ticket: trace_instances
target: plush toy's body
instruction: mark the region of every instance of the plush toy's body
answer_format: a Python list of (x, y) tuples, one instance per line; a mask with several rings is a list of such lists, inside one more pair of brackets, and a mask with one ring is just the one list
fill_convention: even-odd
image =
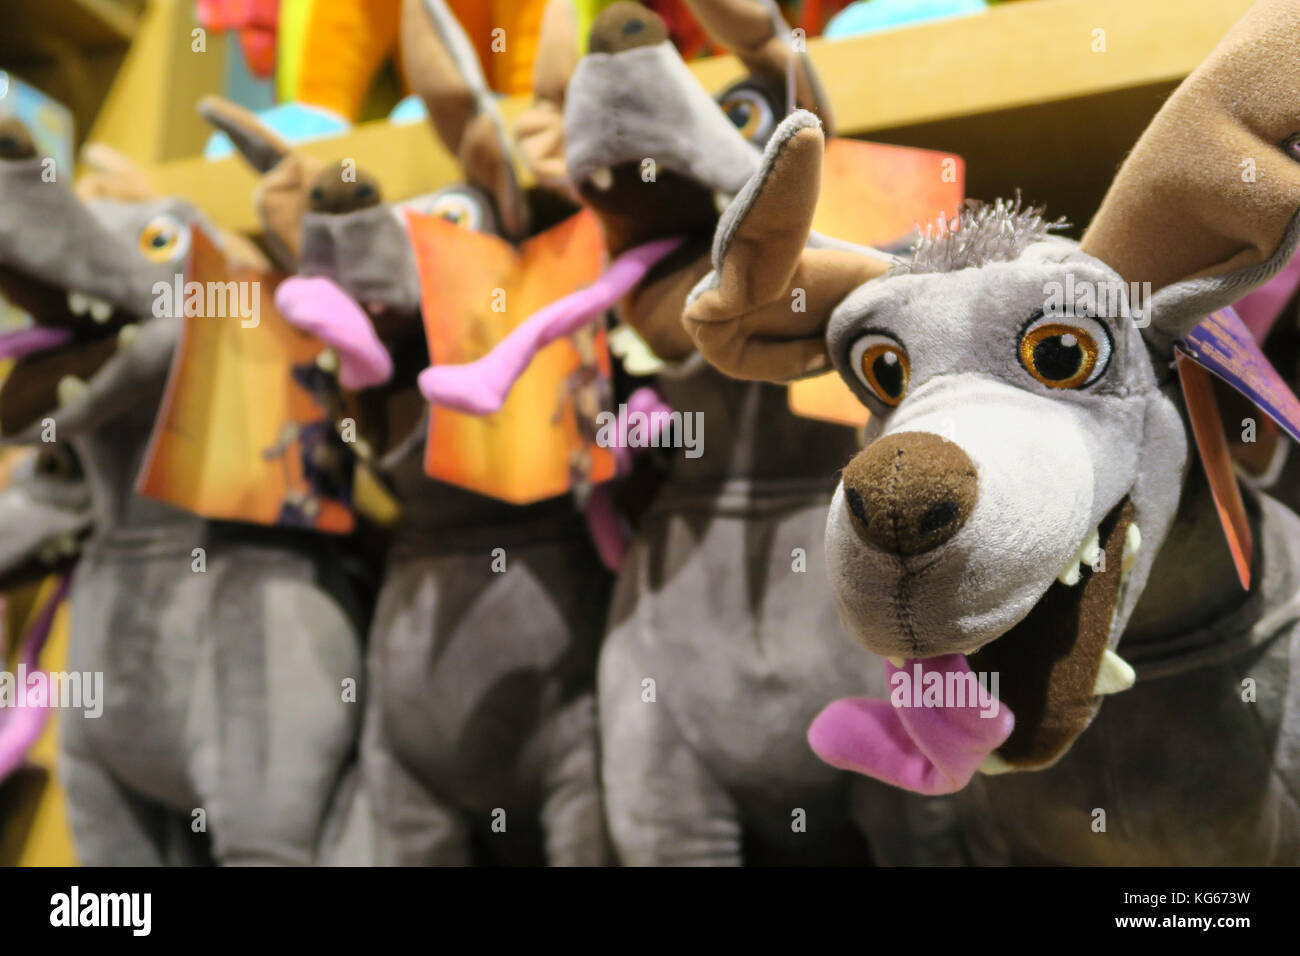
[(194, 211), (174, 202), (81, 204), (60, 185), (41, 183), (41, 161), (32, 154), (0, 160), (0, 190), (5, 195), (0, 251), (8, 294), (32, 313), (50, 342), (17, 362), (0, 394), (0, 425), (7, 440), (72, 442), (87, 474), (95, 525), (72, 583), (69, 671), (102, 675), (102, 715), (86, 716), (80, 708), (61, 711), (61, 765), (79, 857), (86, 864), (155, 864), (213, 859), (221, 863), (308, 863), (329, 860), (356, 782), (348, 770), (359, 725), (359, 708), (344, 701), (344, 681), (360, 677), (358, 622), (346, 599), (349, 589), (318, 539), (271, 530), (215, 524), (136, 495), (133, 490), (180, 328), (179, 317), (152, 318), (153, 285), (181, 269)]
[[(472, 862), (599, 865), (609, 856), (599, 789), (594, 683), (609, 584), (571, 499), (554, 499), (520, 508), (431, 479), (423, 471), (428, 423), (414, 374), (428, 361), (416, 264), (399, 208), (381, 202), (377, 185), (364, 174), (348, 183), (336, 165), (317, 174), (303, 188), (306, 211), (282, 245), (298, 249), (298, 278), (287, 280), (277, 300), (292, 322), (318, 322), (328, 342), (343, 315), (360, 312), (393, 360), (389, 378), (358, 383), (367, 439), (377, 444), (380, 466), (403, 506), (393, 531), (368, 645), (368, 699), (360, 753), (367, 799), (373, 817), (375, 860), (388, 865), (464, 865)], [(403, 13), (403, 47), (413, 87), (424, 96), (436, 128), (475, 180), (409, 202), (411, 208), (499, 234), (502, 220), (523, 229), (526, 218), (498, 118), (464, 41), (447, 36), (458, 29), (441, 4), (410, 2)], [(268, 178), (296, 158), (240, 111), (209, 103), (208, 117), (227, 131)], [(340, 337), (335, 346), (346, 369), (356, 344)], [(456, 111), (469, 102), (470, 120)]]
[[(566, 93), (565, 126), (568, 172), (580, 195), (602, 220), (611, 254), (663, 237), (683, 237), (681, 245), (634, 288), (623, 304), (624, 317), (668, 365), (658, 384), (672, 408), (702, 423), (703, 454), (674, 451), (670, 474), (645, 518), (616, 584), (599, 676), (603, 772), (611, 831), (626, 863), (850, 862), (868, 859), (854, 822), (880, 836), (873, 849), (881, 860), (953, 859), (938, 807), (907, 806), (879, 786), (818, 766), (803, 738), (803, 722), (845, 687), (876, 680), (836, 623), (825, 584), (820, 543), (834, 473), (852, 453), (856, 441), (850, 429), (798, 419), (789, 412), (784, 388), (728, 381), (701, 361), (679, 324), (687, 290), (708, 268), (707, 247), (717, 215), (714, 195), (735, 193), (758, 164), (758, 150), (779, 115), (784, 77), (756, 74), (715, 101), (695, 81), (667, 40), (662, 23), (634, 4), (617, 3), (595, 19), (589, 46)], [(817, 100), (815, 80), (796, 59), (797, 89), (804, 100)], [(938, 837), (926, 846), (908, 845), (908, 835), (928, 828)], [(772, 8), (750, 4), (766, 17)]]
[[(891, 660), (890, 679), (940, 676), (938, 700), (837, 700), (810, 727), (809, 741), (824, 760), (909, 789), (932, 794), (960, 791), (978, 859), (1029, 863), (1295, 863), (1300, 856), (1300, 681), (1293, 671), (1300, 641), (1300, 519), (1263, 495), (1247, 503), (1255, 541), (1251, 593), (1242, 594), (1210, 494), (1191, 457), (1186, 413), (1171, 364), (1173, 346), (1205, 318), (1278, 272), (1300, 244), (1300, 11), (1294, 3), (1260, 2), (1168, 102), (1130, 156), (1080, 245), (1050, 235), (1056, 226), (1016, 201), (967, 208), (956, 225), (927, 237), (888, 271), (866, 254), (833, 258), (803, 247), (817, 196), (822, 137), (815, 117), (796, 113), (775, 133), (762, 166), (718, 224), (713, 273), (696, 288), (684, 319), (703, 353), (736, 377), (780, 380), (832, 365), (873, 414), (868, 444), (845, 469), (825, 528), (828, 566), (842, 618), (857, 641)], [(998, 678), (997, 707), (983, 715), (952, 692), (972, 672)], [(1240, 155), (1256, 156), (1261, 175), (1247, 183), (1237, 173)], [(804, 288), (810, 307), (797, 315), (787, 305), (791, 288)]]

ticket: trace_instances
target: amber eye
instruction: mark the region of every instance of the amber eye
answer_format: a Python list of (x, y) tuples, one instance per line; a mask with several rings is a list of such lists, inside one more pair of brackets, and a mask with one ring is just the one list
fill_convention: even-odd
[(173, 216), (164, 214), (152, 218), (140, 232), (138, 241), (140, 250), (151, 261), (160, 263), (177, 260), (188, 250), (189, 238), (188, 228)]
[(901, 345), (892, 337), (881, 334), (866, 334), (855, 341), (850, 351), (851, 365), (858, 377), (877, 398), (888, 406), (897, 406), (905, 396), (909, 382), (910, 368), (908, 357)]
[(775, 125), (773, 110), (766, 98), (755, 89), (737, 88), (723, 95), (719, 102), (720, 108), (746, 139), (753, 143), (763, 144), (771, 134)]
[(1101, 322), (1087, 316), (1040, 316), (1030, 321), (1020, 338), (1018, 353), (1021, 364), (1037, 381), (1051, 388), (1074, 389), (1090, 385), (1102, 375), (1109, 363), (1112, 348), (1109, 332)]
[(478, 230), (482, 228), (483, 219), (482, 210), (474, 197), (462, 192), (449, 192), (434, 198), (428, 207), (428, 213), (456, 225), (473, 230)]

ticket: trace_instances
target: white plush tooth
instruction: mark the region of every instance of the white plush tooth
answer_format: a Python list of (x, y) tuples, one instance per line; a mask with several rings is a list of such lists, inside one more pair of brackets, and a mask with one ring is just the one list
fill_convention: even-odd
[(131, 324), (123, 327), (119, 332), (117, 338), (119, 348), (129, 348), (137, 338), (140, 330), (137, 324)]
[(1137, 522), (1131, 522), (1127, 527), (1121, 562), (1121, 571), (1129, 571), (1135, 562), (1141, 545), (1141, 534)]
[(1074, 586), (1081, 580), (1081, 569), (1077, 557), (1067, 569), (1061, 572), (1056, 579), (1066, 586)]
[(608, 167), (602, 167), (592, 172), (588, 178), (592, 185), (602, 192), (610, 189), (613, 185), (613, 171)]
[(894, 656), (893, 655), (885, 657), (895, 668), (903, 668), (905, 663), (904, 659), (899, 656)]
[(102, 299), (88, 297), (89, 311), (92, 320), (99, 324), (106, 323), (112, 316), (114, 309), (113, 305), (109, 302)]
[(978, 768), (979, 772), (988, 775), (997, 775), (1013, 771), (1014, 767), (1002, 758), (997, 753), (990, 753), (984, 760)]
[(70, 311), (75, 315), (79, 316), (84, 314), (90, 308), (90, 301), (88, 297), (81, 293), (77, 292), (69, 292), (67, 298), (67, 303)]
[(88, 389), (87, 383), (78, 377), (69, 374), (62, 377), (58, 383), (56, 393), (60, 407), (68, 407), (83, 395)]
[(1090, 537), (1086, 540), (1081, 551), (1080, 556), (1083, 563), (1091, 567), (1097, 564), (1101, 554), (1101, 550), (1098, 531), (1094, 530)]
[(1112, 650), (1106, 649), (1103, 654), (1093, 691), (1094, 695), (1103, 695), (1121, 692), (1133, 686), (1136, 676), (1132, 667)]
[(339, 365), (339, 361), (337, 353), (332, 349), (326, 349), (317, 356), (316, 363), (319, 368), (328, 373), (332, 374), (338, 371)]

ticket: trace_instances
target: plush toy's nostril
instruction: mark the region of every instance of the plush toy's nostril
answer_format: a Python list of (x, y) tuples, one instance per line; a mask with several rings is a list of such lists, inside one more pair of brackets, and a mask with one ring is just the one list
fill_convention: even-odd
[(855, 530), (864, 540), (885, 551), (903, 556), (918, 555), (939, 546), (957, 533), (969, 517), (977, 498), (977, 469), (959, 446), (929, 432), (902, 432), (879, 439), (855, 457), (843, 471), (844, 498)]
[(0, 159), (16, 160), (32, 158), (36, 155), (36, 149), (34, 141), (28, 129), (21, 121), (11, 117), (0, 117)]
[(655, 45), (668, 39), (668, 31), (663, 21), (654, 13), (638, 3), (621, 0), (606, 8), (594, 19), (589, 35), (589, 51), (595, 53), (615, 53), (638, 47)]

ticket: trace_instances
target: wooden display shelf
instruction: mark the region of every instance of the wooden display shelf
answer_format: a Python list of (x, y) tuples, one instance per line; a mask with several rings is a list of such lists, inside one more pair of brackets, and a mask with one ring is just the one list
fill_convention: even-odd
[[(984, 13), (841, 40), (811, 39), (808, 49), (830, 94), (840, 134), (959, 153), (966, 159), (969, 195), (990, 198), (1022, 189), (1025, 196), (1082, 225), (1090, 217), (1120, 161), (1169, 92), (1197, 64), (1250, 5), (1251, 0), (1032, 0), (992, 8)], [(382, 122), (362, 125), (346, 135), (308, 145), (306, 151), (325, 158), (352, 157), (380, 179), (393, 199), (445, 186), (456, 174), (456, 167), (422, 126), (394, 127)], [(237, 159), (211, 163), (191, 158), (155, 167), (158, 186), (190, 197), (228, 227), (250, 230), (256, 227), (249, 195), (253, 180)], [(692, 69), (708, 89), (719, 89), (743, 73), (733, 56), (692, 62)], [(505, 104), (508, 115), (522, 107), (517, 101)], [(1093, 48), (1104, 38), (1104, 52)]]

